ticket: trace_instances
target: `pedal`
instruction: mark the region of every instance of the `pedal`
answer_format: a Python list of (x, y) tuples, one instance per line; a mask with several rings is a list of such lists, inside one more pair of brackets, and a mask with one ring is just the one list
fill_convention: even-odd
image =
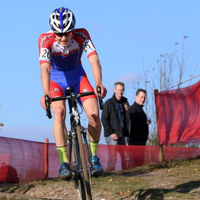
[(72, 179), (75, 179), (76, 177), (76, 173), (73, 169), (72, 171), (71, 169)]

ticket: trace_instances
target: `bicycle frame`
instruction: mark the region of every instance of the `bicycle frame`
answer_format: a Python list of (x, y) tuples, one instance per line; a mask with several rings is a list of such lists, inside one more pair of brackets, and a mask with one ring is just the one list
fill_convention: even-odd
[[(68, 102), (70, 118), (70, 125), (71, 127), (68, 133), (69, 149), (69, 155), (70, 155), (69, 159), (71, 168), (74, 170), (72, 179), (73, 177), (75, 185), (75, 186), (78, 190), (80, 199), (83, 200), (92, 200), (91, 185), (91, 175), (90, 171), (92, 166), (91, 163), (91, 154), (88, 143), (86, 129), (82, 126), (81, 125), (80, 118), (80, 114), (78, 110), (77, 102), (77, 98), (84, 96), (92, 95), (95, 93), (93, 92), (87, 92), (83, 93), (75, 94), (72, 92), (71, 88), (67, 88), (66, 91), (66, 96), (52, 98), (52, 101), (66, 100), (67, 98)], [(45, 98), (45, 102), (47, 110), (47, 117), (52, 118), (50, 107), (50, 99), (46, 94)], [(101, 89), (99, 86), (97, 89), (98, 93), (98, 97), (100, 109), (104, 108), (103, 107), (103, 102), (101, 98)]]
[[(74, 178), (73, 176), (75, 182), (75, 186), (78, 190), (80, 199), (92, 199), (91, 186), (91, 180), (90, 169), (91, 165), (89, 166), (86, 160), (86, 155), (86, 154), (91, 155), (90, 151), (86, 137), (86, 133), (84, 136), (85, 144), (87, 151), (85, 152), (83, 144), (83, 134), (81, 133), (85, 133), (85, 129), (81, 126), (80, 119), (80, 115), (78, 111), (78, 109), (77, 102), (75, 98), (71, 98), (73, 99), (68, 99), (68, 100), (70, 119), (71, 130), (69, 132), (69, 140), (68, 138), (70, 145), (70, 163), (73, 155), (73, 166), (71, 166), (75, 169), (76, 173)], [(67, 95), (71, 95), (72, 96), (74, 95), (70, 89), (67, 90)], [(90, 160), (90, 155), (87, 159)]]

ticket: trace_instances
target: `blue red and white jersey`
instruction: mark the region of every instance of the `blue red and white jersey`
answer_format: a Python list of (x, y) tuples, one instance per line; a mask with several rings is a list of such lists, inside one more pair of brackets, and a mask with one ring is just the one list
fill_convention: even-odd
[(64, 47), (58, 43), (53, 32), (51, 32), (45, 33), (40, 35), (39, 40), (39, 58), (40, 64), (44, 63), (46, 62), (51, 64), (51, 68), (54, 70), (63, 71), (67, 71), (82, 66), (81, 62), (81, 58), (83, 51), (85, 51), (88, 58), (92, 55), (96, 55), (97, 53), (94, 44), (93, 44), (89, 34), (86, 29), (74, 29), (74, 34), (70, 43), (70, 44)]

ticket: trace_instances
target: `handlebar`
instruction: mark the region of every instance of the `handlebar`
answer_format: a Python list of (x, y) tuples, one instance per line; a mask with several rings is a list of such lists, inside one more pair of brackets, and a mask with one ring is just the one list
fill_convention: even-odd
[(47, 95), (45, 95), (45, 100), (46, 110), (46, 114), (50, 120), (52, 117), (50, 107), (50, 102), (51, 104), (50, 100), (51, 100), (49, 96)]
[[(50, 106), (52, 100), (52, 102), (55, 101), (71, 99), (77, 99), (77, 98), (91, 95), (96, 94), (93, 91), (91, 92), (85, 92), (76, 94), (72, 92), (68, 93), (67, 94), (66, 96), (56, 97), (52, 98), (52, 99), (47, 95), (45, 95), (45, 100), (46, 110), (46, 114), (49, 119), (51, 119), (52, 118)], [(101, 87), (99, 86), (97, 86), (97, 95), (100, 109), (102, 110), (103, 108), (103, 101), (101, 97)]]
[(103, 110), (103, 101), (101, 97), (101, 87), (99, 86), (97, 86), (97, 98), (98, 96), (100, 110)]

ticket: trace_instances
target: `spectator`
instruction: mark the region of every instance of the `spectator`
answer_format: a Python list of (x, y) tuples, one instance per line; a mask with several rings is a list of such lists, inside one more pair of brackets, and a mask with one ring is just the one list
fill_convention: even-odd
[(134, 104), (129, 107), (128, 112), (129, 117), (130, 121), (130, 128), (129, 145), (146, 145), (146, 142), (148, 138), (149, 132), (148, 125), (152, 122), (149, 120), (147, 120), (147, 117), (143, 109), (144, 104), (146, 96), (146, 90), (142, 89), (138, 89), (136, 92), (135, 100)]
[[(103, 111), (102, 112), (101, 120), (104, 127), (104, 134), (106, 141), (107, 145), (127, 145), (127, 141), (126, 137), (129, 135), (128, 130), (128, 117), (126, 114), (126, 110), (124, 104), (126, 104), (128, 99), (123, 96), (123, 94), (125, 89), (124, 84), (125, 83), (120, 82), (116, 82), (115, 84), (113, 96), (105, 102)], [(116, 160), (116, 153), (115, 148), (109, 148), (109, 165), (113, 167), (108, 167), (110, 171), (115, 166)], [(122, 159), (124, 156), (122, 152), (121, 157)]]
[[(125, 110), (127, 111), (129, 109), (130, 105), (128, 101), (127, 100), (124, 104)], [(124, 97), (126, 100), (128, 99)]]
[[(129, 109), (130, 105), (127, 99), (128, 98), (123, 97), (123, 101), (124, 103), (123, 104), (126, 111), (126, 115), (128, 118), (127, 111)], [(129, 143), (129, 133), (128, 136), (125, 136), (125, 142), (127, 146)]]

